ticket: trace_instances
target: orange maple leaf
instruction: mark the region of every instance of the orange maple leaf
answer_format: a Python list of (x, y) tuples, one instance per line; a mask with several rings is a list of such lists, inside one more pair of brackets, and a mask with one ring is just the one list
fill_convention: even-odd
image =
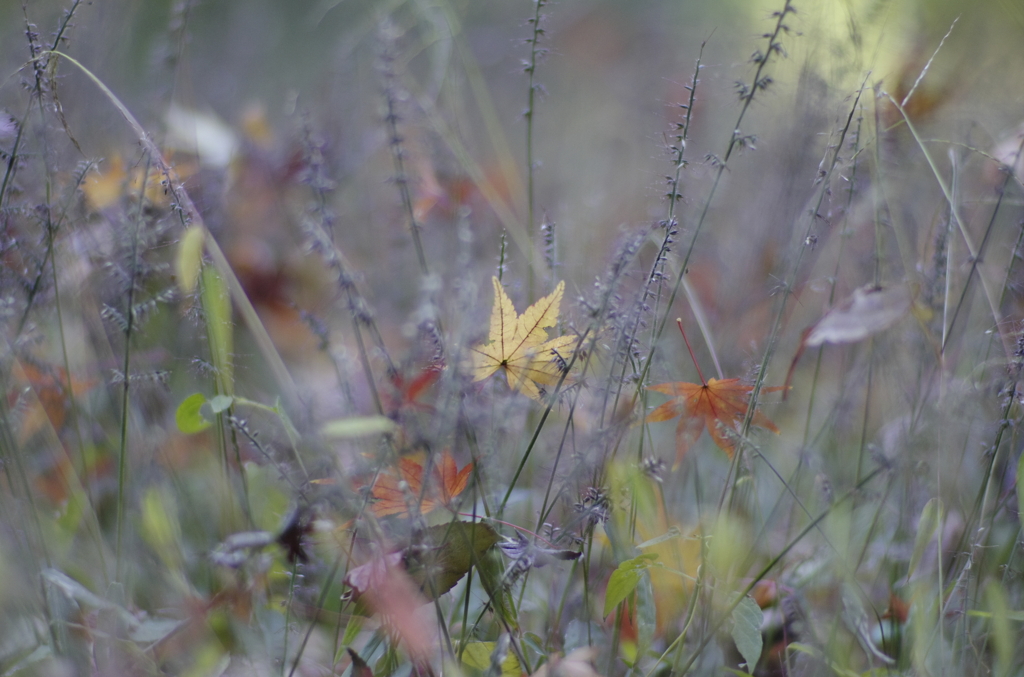
[[(380, 517), (391, 515), (408, 516), (409, 512), (408, 496), (419, 499), (419, 512), (425, 515), (441, 505), (451, 505), (452, 501), (465, 490), (474, 465), (470, 463), (459, 470), (452, 454), (446, 449), (432, 468), (431, 477), (425, 492), (423, 484), (424, 463), (412, 457), (404, 457), (399, 460), (397, 471), (380, 473), (370, 493), (374, 501), (371, 505), (374, 514)], [(403, 488), (402, 481), (408, 486)]]
[(68, 394), (68, 385), (72, 396), (78, 397), (86, 393), (99, 383), (96, 379), (80, 379), (74, 376), (69, 379), (65, 370), (59, 367), (44, 365), (36, 366), (26, 362), (18, 362), (20, 380), (26, 382), (33, 393), (22, 419), (19, 434), (20, 441), (24, 442), (49, 423), (58, 432), (63, 428), (70, 405)]
[(416, 376), (409, 377), (398, 372), (389, 377), (395, 392), (394, 394), (385, 392), (384, 396), (387, 401), (387, 410), (390, 416), (394, 417), (404, 408), (432, 411), (434, 407), (417, 401), (420, 395), (439, 379), (444, 369), (444, 361), (435, 361), (422, 368)]
[[(680, 417), (676, 432), (676, 466), (706, 428), (718, 447), (732, 459), (735, 451), (735, 437), (726, 432), (726, 428), (738, 433), (746, 416), (752, 386), (742, 384), (739, 378), (705, 380), (698, 366), (697, 370), (702, 383), (673, 382), (647, 386), (648, 390), (670, 395), (673, 399), (657, 407), (647, 415), (645, 422), (658, 422)], [(751, 424), (779, 433), (778, 427), (760, 411), (755, 411)], [(786, 390), (787, 386), (763, 387), (760, 392), (772, 392)], [(677, 321), (682, 332), (681, 321)]]

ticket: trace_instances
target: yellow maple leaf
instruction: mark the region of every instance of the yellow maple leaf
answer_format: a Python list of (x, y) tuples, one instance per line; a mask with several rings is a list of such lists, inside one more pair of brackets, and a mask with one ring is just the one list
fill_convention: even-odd
[(503, 371), (512, 390), (518, 390), (538, 401), (547, 393), (544, 387), (558, 383), (576, 337), (568, 335), (548, 340), (547, 330), (555, 326), (558, 319), (560, 303), (564, 290), (564, 281), (559, 283), (553, 292), (532, 305), (521, 315), (517, 315), (514, 305), (504, 291), (497, 277), (492, 277), (495, 299), (491, 315), (488, 341), (472, 348), (474, 381), (482, 381), (498, 371)]

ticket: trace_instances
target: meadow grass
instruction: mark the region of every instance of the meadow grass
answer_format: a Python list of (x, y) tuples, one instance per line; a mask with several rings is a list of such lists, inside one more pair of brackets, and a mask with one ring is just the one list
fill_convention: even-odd
[[(50, 5), (23, 8), (23, 45), (0, 89), (0, 318), (4, 332), (0, 408), (0, 674), (562, 675), (1023, 674), (1020, 449), (1022, 183), (1024, 140), (1012, 91), (1019, 53), (1000, 58), (999, 40), (1024, 29), (1024, 18), (995, 2), (962, 17), (936, 9), (911, 33), (899, 2), (883, 10), (848, 3), (848, 22), (786, 0), (751, 21), (756, 38), (714, 29), (683, 45), (656, 117), (662, 128), (637, 142), (614, 95), (595, 107), (585, 94), (647, 77), (639, 60), (621, 59), (627, 74), (588, 85), (613, 70), (630, 30), (652, 29), (676, 11), (650, 1), (620, 28), (621, 8), (535, 1), (514, 15), (451, 3), (384, 2), (369, 10), (341, 3), (317, 9), (317, 27), (341, 12), (353, 27), (339, 50), (346, 115), (297, 88), (280, 119), (255, 106), (230, 125), (160, 86), (187, 76), (186, 42), (204, 34), (202, 3), (178, 2), (162, 20), (167, 49), (145, 89), (159, 115), (90, 66), (91, 43), (78, 52), (75, 34), (103, 35), (94, 7), (76, 0), (49, 17)], [(497, 77), (478, 38), (514, 33), (519, 71)]]

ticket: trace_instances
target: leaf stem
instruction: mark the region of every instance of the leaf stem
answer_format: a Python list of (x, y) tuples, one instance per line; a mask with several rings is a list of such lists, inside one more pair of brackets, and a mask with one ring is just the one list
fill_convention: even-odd
[(704, 377), (695, 356), (684, 330), (681, 318), (677, 318), (676, 321), (690, 355), (700, 378), (701, 382), (704, 387), (708, 386), (707, 382)]

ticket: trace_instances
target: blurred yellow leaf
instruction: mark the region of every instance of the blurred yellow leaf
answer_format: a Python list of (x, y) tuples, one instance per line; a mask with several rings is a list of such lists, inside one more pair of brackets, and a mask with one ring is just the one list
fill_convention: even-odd
[[(170, 195), (166, 188), (164, 174), (154, 165), (146, 166), (137, 166), (128, 171), (125, 163), (120, 155), (115, 154), (109, 159), (106, 170), (90, 173), (82, 182), (82, 191), (91, 210), (101, 211), (112, 206), (124, 197), (136, 199), (143, 192), (147, 202), (158, 207), (167, 207), (170, 203)], [(178, 172), (172, 172), (172, 179), (176, 181), (182, 179)], [(187, 175), (191, 171), (187, 171), (182, 175)]]
[(109, 160), (107, 170), (103, 172), (94, 172), (89, 174), (82, 183), (82, 190), (91, 209), (95, 211), (101, 211), (118, 201), (123, 193), (126, 181), (126, 174), (121, 157), (116, 155)]

